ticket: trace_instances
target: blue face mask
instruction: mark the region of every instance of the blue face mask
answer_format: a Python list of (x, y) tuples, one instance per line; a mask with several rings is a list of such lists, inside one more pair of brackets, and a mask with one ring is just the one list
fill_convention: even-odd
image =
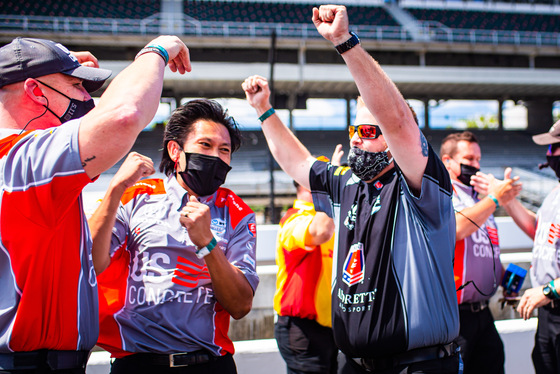
[(69, 97), (61, 92), (50, 86), (38, 80), (36, 80), (45, 86), (65, 97), (69, 99), (70, 102), (64, 114), (60, 117), (56, 114), (47, 106), (44, 107), (60, 120), (61, 124), (70, 121), (70, 120), (83, 117), (85, 115), (95, 107), (94, 100), (92, 99), (85, 101), (76, 100)]

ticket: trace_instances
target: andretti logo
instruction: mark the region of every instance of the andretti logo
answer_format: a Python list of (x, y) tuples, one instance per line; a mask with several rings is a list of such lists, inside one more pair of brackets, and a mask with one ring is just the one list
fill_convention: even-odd
[(365, 266), (364, 260), (363, 245), (362, 243), (356, 243), (350, 247), (350, 250), (344, 263), (342, 279), (349, 286), (351, 286), (361, 282), (364, 280)]

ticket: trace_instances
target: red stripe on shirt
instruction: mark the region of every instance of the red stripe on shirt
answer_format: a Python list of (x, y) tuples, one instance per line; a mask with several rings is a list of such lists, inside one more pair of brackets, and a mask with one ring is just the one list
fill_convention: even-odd
[(98, 281), (99, 306), (100, 322), (100, 332), (97, 344), (106, 350), (111, 352), (113, 357), (123, 357), (131, 353), (123, 351), (122, 346), (122, 339), (119, 327), (113, 316), (124, 307), (127, 289), (130, 261), (130, 254), (126, 247), (126, 241), (113, 255), (109, 266), (97, 277)]
[[(459, 240), (461, 241), (456, 241), (454, 267), (455, 289), (457, 289), (465, 282), (464, 274), (465, 268), (464, 270), (465, 254), (465, 240)], [(461, 291), (457, 291), (457, 295), (458, 303), (461, 304), (463, 295), (463, 290), (459, 290)]]
[(229, 325), (231, 316), (217, 301), (214, 308), (215, 313), (214, 318), (214, 324), (215, 328), (214, 335), (214, 342), (217, 346), (221, 347), (222, 355), (229, 353), (233, 355), (235, 351), (233, 343), (228, 336)]
[(224, 188), (220, 188), (220, 190), (227, 191), (227, 199), (225, 204), (228, 208), (231, 221), (231, 225), (234, 230), (240, 221), (249, 214), (253, 213), (250, 207), (241, 199), (234, 193), (229, 190)]

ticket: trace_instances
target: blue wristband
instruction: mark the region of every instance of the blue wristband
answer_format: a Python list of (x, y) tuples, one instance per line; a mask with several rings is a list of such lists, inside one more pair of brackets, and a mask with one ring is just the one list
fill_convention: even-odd
[(201, 259), (208, 255), (214, 249), (217, 244), (217, 242), (215, 238), (213, 237), (209, 244), (197, 250), (195, 254), (196, 254), (197, 258)]
[(492, 194), (488, 194), (487, 197), (491, 199), (495, 203), (496, 207), (496, 210), (500, 206), (498, 201), (496, 197)]
[(275, 112), (274, 108), (271, 108), (265, 112), (259, 117), (259, 121), (262, 123), (263, 122), (268, 118), (275, 113)]
[(557, 291), (554, 284), (554, 280), (552, 280), (549, 284), (550, 287), (555, 299), (560, 299), (560, 295)]
[(164, 61), (165, 65), (167, 65), (169, 61), (169, 57), (167, 51), (162, 47), (158, 45), (149, 45), (151, 46), (146, 46), (146, 47), (139, 51), (135, 58), (135, 59), (139, 57), (144, 54), (152, 52), (158, 54)]
[(159, 50), (163, 56), (166, 64), (167, 65), (169, 61), (169, 56), (167, 51), (166, 50), (166, 49), (159, 45), (150, 45), (146, 47), (149, 48), (155, 48)]

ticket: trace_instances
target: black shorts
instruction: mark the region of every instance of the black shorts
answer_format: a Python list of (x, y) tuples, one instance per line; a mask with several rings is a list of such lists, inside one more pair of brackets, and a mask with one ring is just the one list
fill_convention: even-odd
[(336, 373), (338, 348), (335, 346), (332, 330), (333, 329), (319, 325), (316, 321), (302, 318), (283, 316), (279, 316), (278, 321), (275, 326), (275, 335), (280, 352), (288, 367), (290, 373)]

